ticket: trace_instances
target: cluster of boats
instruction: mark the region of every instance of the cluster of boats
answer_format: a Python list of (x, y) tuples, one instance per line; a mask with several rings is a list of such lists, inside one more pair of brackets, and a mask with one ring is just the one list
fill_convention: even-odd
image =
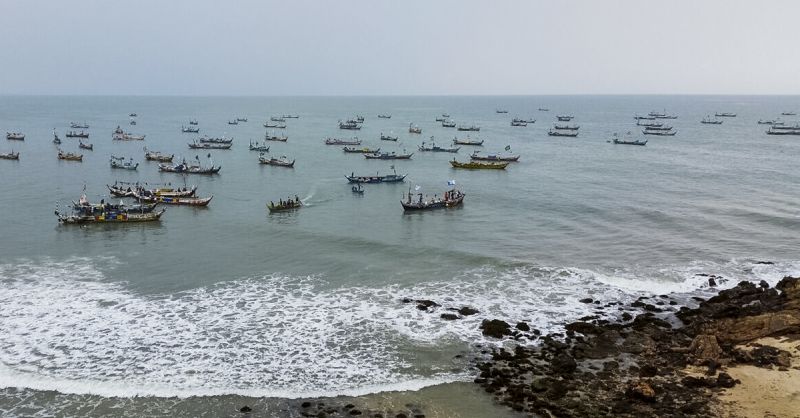
[(577, 137), (579, 133), (580, 126), (576, 124), (559, 123), (562, 122), (570, 122), (574, 119), (574, 115), (556, 115), (556, 121), (553, 126), (548, 132), (548, 136), (561, 137)]

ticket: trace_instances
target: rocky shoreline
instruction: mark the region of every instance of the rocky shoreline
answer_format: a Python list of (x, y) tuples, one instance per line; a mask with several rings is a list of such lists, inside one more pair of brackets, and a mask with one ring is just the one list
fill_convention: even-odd
[[(480, 375), (474, 380), (498, 402), (524, 414), (546, 417), (631, 417), (635, 416), (694, 417), (729, 415), (719, 398), (720, 393), (741, 383), (728, 373), (727, 369), (743, 364), (786, 371), (791, 367), (791, 353), (781, 349), (752, 342), (764, 337), (777, 337), (800, 333), (800, 278), (784, 277), (773, 289), (764, 281), (758, 284), (743, 282), (707, 300), (697, 299), (699, 306), (695, 308), (680, 307), (669, 295), (640, 298), (628, 306), (620, 306), (615, 302), (597, 305), (622, 311), (620, 322), (613, 322), (594, 315), (565, 325), (565, 332), (541, 336), (526, 323), (510, 324), (500, 320), (485, 320), (481, 326), (484, 335), (522, 343), (484, 350), (486, 358), (476, 364)], [(588, 298), (583, 303), (598, 303)]]

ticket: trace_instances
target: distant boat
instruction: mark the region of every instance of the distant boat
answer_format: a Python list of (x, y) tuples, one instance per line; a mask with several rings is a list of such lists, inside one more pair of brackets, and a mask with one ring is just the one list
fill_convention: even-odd
[(345, 122), (339, 121), (339, 129), (350, 130), (361, 130), (361, 125), (356, 121), (350, 120)]
[(671, 130), (673, 131), (659, 131), (647, 130), (643, 130), (642, 133), (646, 135), (665, 136), (675, 136), (677, 132), (678, 131)]
[(278, 135), (268, 132), (265, 135), (264, 140), (267, 141), (287, 142), (288, 140), (288, 136), (284, 135)]
[(189, 121), (189, 125), (197, 125), (199, 124), (198, 121), (193, 119)]
[(288, 126), (284, 123), (278, 123), (280, 122), (273, 123), (267, 122), (262, 125), (266, 128), (273, 128), (280, 129), (284, 129)]
[(412, 124), (414, 123), (410, 124), (409, 125), (409, 133), (417, 134), (421, 134), (422, 133), (422, 129), (418, 126)]
[(137, 117), (137, 114), (135, 113), (131, 113), (130, 112), (129, 117), (134, 118), (132, 117)]
[(461, 205), (465, 196), (461, 191), (454, 189), (445, 191), (441, 197), (436, 196), (424, 201), (422, 193), (417, 193), (418, 198), (412, 199), (412, 194), (410, 188), (408, 194), (403, 196), (401, 203), (404, 211), (416, 211), (437, 209), (454, 207)]
[(284, 117), (272, 116), (271, 118), (270, 116), (270, 121), (279, 122), (284, 122), (286, 121)]
[(58, 152), (57, 156), (59, 160), (76, 161), (77, 161), (81, 162), (82, 160), (83, 155), (81, 154), (77, 154), (69, 152), (66, 152), (66, 153), (59, 149)]
[[(634, 145), (645, 146), (648, 141), (645, 139), (634, 139), (630, 138), (622, 139), (617, 135), (619, 134), (614, 133), (611, 140), (607, 141), (614, 144), (629, 145)], [(628, 132), (628, 136), (630, 136), (630, 132)]]
[(677, 119), (677, 115), (670, 115), (665, 112), (659, 112), (651, 111), (648, 115), (648, 116), (653, 117), (657, 119)]
[(476, 161), (489, 161), (512, 162), (516, 162), (520, 159), (520, 155), (508, 154), (509, 155), (496, 154), (492, 153), (484, 155), (481, 155), (479, 151), (474, 151), (470, 156), (471, 160)]
[(796, 112), (791, 112), (792, 111), (788, 112), (782, 112), (781, 115), (788, 116), (795, 116), (797, 115)]
[(669, 131), (673, 129), (671, 126), (646, 126), (645, 129), (647, 131)]
[(296, 196), (295, 199), (291, 199), (284, 201), (280, 199), (278, 204), (271, 202), (266, 206), (271, 213), (275, 212), (288, 211), (298, 209), (304, 206), (302, 202)]
[(53, 131), (53, 141), (51, 141), (55, 144), (61, 144), (61, 141), (57, 134), (55, 128)]
[(471, 140), (468, 136), (467, 139), (463, 139), (463, 140), (456, 138), (453, 139), (453, 144), (456, 145), (480, 146), (482, 146), (484, 142), (484, 140)]
[(93, 144), (86, 144), (81, 141), (79, 141), (79, 148), (89, 150), (93, 150)]
[(513, 127), (526, 127), (527, 125), (527, 121), (523, 121), (513, 120), (512, 121), (510, 125)]
[(637, 120), (654, 120), (657, 118), (650, 116), (644, 116), (634, 115), (634, 119)]
[(188, 143), (188, 147), (191, 149), (196, 149), (217, 150), (226, 150), (231, 149), (233, 143), (216, 143), (202, 142), (196, 141), (192, 143)]
[(454, 128), (456, 127), (456, 123), (455, 121), (447, 120), (442, 122), (441, 123), (442, 127), (449, 128)]
[(129, 123), (131, 125), (135, 125), (137, 124), (136, 120), (132, 119), (131, 119)]
[(144, 148), (145, 154), (145, 159), (149, 161), (167, 162), (171, 162), (174, 158), (174, 154), (168, 155), (155, 151), (149, 151), (146, 147)]
[(454, 158), (450, 163), (453, 168), (476, 169), (504, 169), (508, 166), (509, 162), (479, 162), (475, 161), (463, 162), (459, 162)]
[(796, 129), (776, 129), (775, 127), (771, 127), (766, 133), (770, 135), (800, 135), (800, 128)]
[(397, 141), (398, 139), (398, 137), (396, 136), (386, 135), (382, 133), (381, 132), (380, 138), (381, 140), (392, 141)]
[(650, 127), (659, 127), (663, 126), (663, 123), (659, 122), (642, 122), (642, 119), (638, 119), (636, 124), (637, 126)]
[(443, 122), (447, 120), (447, 118), (443, 117), (436, 117), (435, 120), (437, 122)]
[(800, 124), (790, 125), (792, 126), (788, 125), (781, 124), (779, 125), (773, 125), (770, 129), (777, 130), (800, 130)]
[(379, 183), (390, 183), (403, 182), (406, 176), (407, 175), (398, 175), (392, 166), (393, 174), (384, 175), (382, 176), (377, 173), (375, 176), (357, 176), (353, 173), (349, 176), (344, 177), (351, 183), (366, 183), (370, 184)]
[(259, 157), (260, 164), (270, 165), (284, 167), (289, 168), (293, 168), (295, 161), (294, 159), (290, 161), (286, 156), (282, 156), (279, 158), (268, 157), (263, 154), (262, 153)]
[(253, 142), (251, 139), (249, 146), (249, 150), (252, 151), (257, 151), (265, 153), (268, 152), (270, 147), (265, 144), (260, 144), (257, 142)]
[(445, 113), (444, 112), (441, 116), (445, 118), (450, 118), (450, 114)]
[(707, 116), (701, 120), (702, 125), (703, 124), (707, 124), (720, 125), (724, 122), (721, 120), (715, 119), (711, 119), (711, 117), (709, 116)]
[(557, 120), (562, 122), (566, 122), (570, 121), (575, 117), (572, 115), (557, 115)]
[(26, 135), (20, 132), (7, 132), (6, 135), (6, 139), (9, 140), (17, 140), (24, 141)]
[(547, 112), (551, 109), (543, 107), (539, 107), (538, 110), (539, 111), (543, 112)]
[(230, 125), (238, 125), (238, 120), (237, 120), (233, 119), (235, 120), (230, 120), (227, 122), (229, 126)]
[(198, 139), (198, 141), (202, 143), (226, 144), (230, 144), (233, 142), (233, 138), (228, 138), (224, 136), (220, 137), (212, 137), (204, 136)]
[(726, 112), (717, 112), (716, 114), (715, 112), (715, 117), (735, 117), (737, 116), (736, 113)]
[(249, 120), (245, 117), (237, 117), (236, 120), (238, 122), (246, 122)]
[(363, 154), (368, 153), (376, 153), (380, 152), (380, 148), (374, 149), (373, 147), (372, 149), (367, 147), (359, 148), (347, 147), (349, 146), (344, 146), (342, 150), (346, 153), (359, 153)]
[(579, 130), (580, 126), (578, 125), (570, 125), (558, 124), (554, 124), (554, 128), (558, 130), (566, 130), (575, 131)]
[(199, 133), (199, 127), (195, 127), (191, 126), (186, 127), (182, 126), (180, 130), (184, 133)]
[(70, 126), (71, 128), (76, 129), (88, 129), (89, 127), (89, 125), (84, 122), (83, 124), (80, 124), (72, 122), (71, 121)]
[(405, 160), (411, 159), (414, 153), (402, 154), (398, 154), (394, 152), (385, 152), (381, 153), (371, 153), (363, 154), (366, 159), (394, 160), (400, 159)]
[(299, 117), (299, 115), (295, 114), (286, 114), (281, 116), (284, 118), (287, 119), (298, 119)]
[(761, 120), (761, 118), (758, 122), (758, 124), (767, 125), (784, 125), (784, 122), (777, 119), (769, 120)]
[(111, 168), (131, 170), (137, 170), (139, 164), (133, 162), (131, 157), (127, 162), (124, 157), (117, 157), (113, 155), (110, 158), (110, 164)]
[(461, 147), (445, 147), (437, 146), (433, 141), (433, 137), (431, 137), (431, 144), (426, 146), (425, 142), (418, 146), (419, 151), (428, 152), (440, 152), (457, 153)]
[(388, 114), (378, 114), (377, 117), (383, 119), (390, 119), (392, 116)]
[(11, 152), (7, 153), (0, 153), (0, 159), (9, 160), (19, 160), (19, 152), (14, 153), (12, 150)]
[(145, 139), (145, 135), (135, 135), (128, 133), (124, 133), (118, 134), (116, 133), (112, 135), (112, 140), (121, 140), (125, 141), (136, 140), (143, 140)]
[(457, 128), (458, 131), (480, 131), (480, 127), (476, 125), (472, 124), (473, 125), (459, 125)]
[(578, 136), (578, 132), (577, 130), (573, 131), (569, 131), (553, 129), (548, 130), (548, 136), (565, 137), (576, 137)]
[(202, 167), (199, 163), (199, 157), (196, 157), (198, 163), (188, 164), (185, 159), (179, 164), (159, 164), (159, 170), (163, 172), (167, 172), (183, 174), (203, 174), (208, 175), (217, 173), (221, 170), (221, 166), (214, 166), (213, 163), (208, 167)]
[(507, 114), (508, 112), (508, 110), (504, 109), (496, 109), (496, 113), (501, 114)]
[(326, 138), (324, 142), (327, 145), (359, 145), (363, 142), (357, 138), (349, 139), (349, 140), (334, 138)]
[(71, 138), (81, 138), (88, 139), (90, 134), (83, 131), (77, 132), (73, 131), (69, 131), (66, 133), (66, 137)]

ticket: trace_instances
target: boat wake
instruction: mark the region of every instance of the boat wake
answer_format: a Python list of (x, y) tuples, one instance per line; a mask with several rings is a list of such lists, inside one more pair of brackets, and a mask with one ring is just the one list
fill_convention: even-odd
[[(205, 396), (227, 394), (284, 397), (355, 395), (378, 391), (413, 389), (440, 382), (469, 379), (463, 372), (453, 372), (452, 356), (474, 343), (485, 342), (478, 328), (483, 319), (525, 320), (540, 331), (552, 331), (565, 322), (593, 313), (594, 306), (578, 302), (587, 296), (606, 301), (630, 301), (641, 295), (675, 292), (686, 297), (705, 291), (706, 273), (721, 274), (723, 287), (744, 280), (766, 280), (774, 285), (783, 275), (800, 273), (800, 261), (765, 265), (740, 260), (724, 264), (698, 263), (678, 268), (668, 267), (600, 273), (576, 268), (545, 268), (532, 266), (486, 267), (464, 271), (447, 280), (406, 285), (330, 287), (323, 277), (293, 277), (277, 274), (230, 281), (177, 293), (156, 295), (136, 293), (126, 282), (112, 282), (90, 259), (73, 259), (59, 262), (24, 262), (0, 265), (0, 365), (0, 387), (17, 387), (106, 396)], [(469, 305), (481, 313), (453, 321), (440, 319), (440, 312)], [(405, 297), (434, 300), (443, 306), (431, 314), (401, 300)], [(414, 352), (445, 352), (441, 360), (420, 361)]]

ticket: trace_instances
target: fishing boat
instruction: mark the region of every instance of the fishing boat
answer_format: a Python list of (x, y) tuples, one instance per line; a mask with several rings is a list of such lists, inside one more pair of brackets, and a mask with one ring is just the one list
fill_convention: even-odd
[(770, 128), (772, 129), (777, 130), (800, 130), (800, 124), (791, 125), (787, 125), (782, 124), (778, 125), (774, 125)]
[(14, 153), (12, 150), (11, 152), (7, 153), (0, 153), (0, 159), (9, 160), (19, 160), (19, 152)]
[(519, 119), (522, 121), (523, 121), (528, 124), (533, 124), (537, 121), (536, 120), (535, 118), (530, 118), (526, 120)]
[(407, 175), (398, 175), (392, 165), (393, 174), (384, 175), (382, 176), (378, 173), (374, 176), (357, 176), (353, 173), (349, 176), (344, 177), (351, 183), (365, 183), (369, 184), (382, 183), (390, 183), (403, 182)]
[(138, 163), (133, 162), (132, 158), (126, 161), (124, 157), (117, 157), (113, 155), (110, 158), (110, 164), (111, 168), (119, 169), (134, 170), (138, 169)]
[(770, 129), (766, 131), (767, 134), (772, 135), (800, 135), (800, 129), (794, 130), (796, 129), (775, 129), (775, 127), (771, 127)]
[(677, 131), (673, 130), (669, 131), (662, 131), (646, 130), (646, 129), (641, 132), (646, 135), (665, 136), (675, 136), (677, 132)]
[(554, 129), (550, 129), (548, 132), (549, 137), (550, 136), (563, 137), (577, 137), (579, 132), (577, 130), (573, 131), (567, 131)]
[(197, 197), (174, 197), (157, 195), (144, 193), (137, 193), (133, 196), (141, 202), (155, 203), (159, 203), (171, 205), (198, 206), (204, 207), (208, 205), (213, 198), (213, 195), (205, 198)]
[(758, 119), (760, 120), (756, 123), (763, 125), (784, 125), (784, 122), (777, 119), (770, 120), (766, 120)]
[(82, 161), (83, 154), (77, 154), (69, 152), (66, 152), (66, 153), (59, 149), (57, 155), (59, 160), (74, 161)]
[(79, 212), (67, 215), (62, 215), (57, 209), (55, 213), (60, 223), (65, 224), (112, 223), (147, 222), (158, 221), (166, 210), (162, 208), (160, 211), (145, 212), (125, 211), (106, 211), (99, 214), (83, 214)]
[(181, 128), (181, 132), (186, 133), (199, 133), (199, 127), (193, 126), (182, 126)]
[(6, 139), (9, 140), (20, 140), (24, 141), (25, 137), (24, 133), (18, 132), (7, 132), (6, 135)]
[(276, 122), (275, 123), (267, 122), (262, 125), (266, 128), (284, 129), (288, 126), (284, 123)]
[(672, 126), (648, 126), (644, 128), (647, 131), (669, 131), (673, 129)]
[(512, 121), (511, 124), (512, 127), (525, 127), (527, 126), (527, 122), (525, 121)]
[(197, 140), (201, 143), (225, 144), (232, 144), (233, 140), (233, 138), (228, 138), (224, 136), (222, 137), (212, 137), (204, 136), (200, 138)]
[(571, 121), (574, 117), (573, 115), (557, 115), (557, 120), (563, 122), (567, 122)]
[(185, 187), (176, 189), (172, 188), (163, 188), (147, 189), (135, 182), (133, 189), (129, 186), (126, 188), (118, 184), (132, 184), (115, 182), (114, 185), (106, 185), (111, 195), (118, 197), (134, 197), (138, 194), (142, 194), (167, 197), (190, 197), (195, 195), (197, 188), (196, 184), (189, 188)]
[(135, 113), (131, 113), (130, 112), (129, 117), (137, 117), (137, 114)]
[(80, 149), (93, 150), (93, 144), (90, 144), (84, 143), (81, 141), (79, 141), (79, 145), (78, 145)]
[(360, 130), (361, 126), (358, 122), (354, 121), (347, 121), (345, 122), (339, 121), (339, 129), (348, 130)]
[(570, 125), (558, 124), (554, 124), (554, 129), (561, 130), (577, 131), (581, 127), (578, 125)]
[(435, 122), (443, 122), (447, 120), (446, 118), (442, 117), (436, 117), (435, 120)]
[(270, 213), (277, 212), (288, 211), (298, 209), (304, 206), (302, 202), (298, 199), (285, 200), (287, 201), (281, 200), (277, 204), (271, 201), (267, 206)]
[(72, 122), (71, 121), (70, 126), (73, 129), (88, 129), (89, 127), (89, 125), (84, 122), (85, 123), (81, 124)]
[(380, 152), (380, 148), (374, 149), (372, 149), (368, 147), (357, 148), (345, 146), (344, 145), (343, 150), (346, 153), (376, 153)]
[(286, 114), (281, 116), (284, 118), (287, 119), (298, 119), (299, 117), (299, 115), (295, 114)]
[(381, 140), (391, 141), (395, 141), (395, 143), (398, 139), (398, 136), (396, 136), (386, 135), (381, 132), (380, 137)]
[(56, 132), (54, 128), (53, 133), (53, 141), (51, 141), (55, 144), (61, 144), (61, 141)]
[(607, 141), (614, 144), (629, 145), (635, 145), (644, 146), (648, 141), (645, 139), (634, 139), (630, 137), (632, 133), (628, 132), (625, 139), (620, 138), (617, 133), (612, 134), (612, 139)]
[(364, 194), (364, 190), (361, 184), (359, 182), (351, 187), (352, 192), (358, 194)]
[(421, 134), (422, 132), (422, 128), (419, 128), (421, 127), (415, 125), (412, 123), (413, 124), (409, 124), (409, 133), (416, 134)]
[(270, 121), (277, 122), (284, 122), (286, 121), (284, 117), (275, 116), (271, 116), (273, 117), (270, 117)]
[(66, 133), (66, 137), (71, 138), (83, 138), (88, 139), (90, 134), (83, 131), (77, 132), (73, 131), (69, 131)]
[(145, 139), (145, 135), (135, 135), (128, 133), (124, 133), (118, 134), (116, 133), (112, 135), (112, 140), (120, 140), (124, 141), (139, 140), (143, 140)]
[(543, 107), (539, 107), (538, 110), (539, 111), (543, 112), (547, 112), (551, 109)]
[(445, 118), (450, 118), (450, 114), (446, 113), (443, 113), (441, 116)]
[(245, 117), (237, 117), (236, 120), (238, 122), (246, 122), (249, 120)]
[(198, 163), (189, 165), (184, 159), (180, 164), (159, 164), (159, 170), (163, 172), (167, 172), (185, 174), (203, 174), (207, 175), (219, 173), (221, 166), (213, 166), (213, 161), (210, 167), (204, 167), (199, 164), (199, 158), (197, 155), (195, 158), (198, 162)]
[(637, 120), (654, 120), (657, 118), (650, 116), (646, 116), (634, 115), (634, 119)]
[(504, 109), (496, 109), (496, 113), (499, 114), (507, 114), (508, 112), (508, 110)]
[(471, 160), (476, 161), (491, 161), (512, 162), (516, 162), (520, 159), (520, 155), (516, 155), (510, 154), (506, 155), (491, 153), (485, 155), (481, 155), (479, 151), (474, 151), (470, 156)]
[(363, 142), (357, 138), (349, 139), (349, 140), (334, 138), (329, 138), (331, 137), (324, 139), (324, 143), (327, 145), (359, 145)]
[(259, 161), (261, 164), (277, 166), (291, 168), (293, 168), (295, 161), (294, 159), (290, 161), (286, 156), (282, 156), (279, 158), (268, 157), (262, 154), (259, 157)]
[(264, 140), (266, 141), (270, 141), (287, 142), (288, 140), (288, 136), (284, 135), (279, 135), (268, 132), (265, 135)]
[(457, 125), (455, 121), (450, 120), (446, 120), (441, 123), (442, 127), (449, 128), (455, 128)]
[(131, 119), (129, 123), (131, 125), (136, 125), (137, 123), (135, 119)]
[(637, 126), (648, 127), (659, 127), (663, 126), (663, 123), (659, 122), (642, 122), (642, 120), (637, 120), (636, 124)]
[(217, 150), (226, 150), (231, 149), (233, 143), (211, 143), (197, 142), (197, 141), (192, 143), (188, 143), (188, 147), (191, 149), (196, 149)]
[(428, 152), (440, 152), (457, 153), (461, 147), (441, 147), (436, 145), (433, 141), (433, 137), (431, 137), (431, 142), (429, 146), (423, 141), (421, 145), (418, 146), (419, 151)]
[(229, 126), (230, 125), (238, 125), (238, 120), (234, 119), (235, 120), (230, 120), (227, 122)]
[(118, 125), (114, 131), (113, 130), (113, 134), (118, 134), (120, 135), (124, 133), (124, 132), (119, 125)]
[(726, 112), (717, 112), (716, 114), (715, 112), (715, 117), (735, 117), (737, 116), (736, 113)]
[(357, 123), (363, 123), (365, 119), (363, 116), (359, 115), (357, 115), (355, 119)]
[(199, 125), (198, 121), (194, 119), (192, 120), (188, 121), (189, 125), (195, 125), (193, 126)]
[(174, 158), (174, 154), (167, 155), (160, 152), (147, 150), (147, 148), (144, 148), (145, 154), (145, 159), (149, 161), (166, 162), (172, 162), (173, 158)]
[(459, 145), (478, 146), (482, 146), (484, 142), (484, 140), (471, 140), (468, 135), (467, 139), (459, 139), (456, 137), (454, 137), (453, 141), (452, 141), (454, 145)]
[(705, 116), (701, 121), (702, 124), (707, 124), (720, 125), (724, 122), (721, 120), (715, 119), (711, 119), (711, 117), (709, 116)]
[(508, 166), (509, 162), (480, 162), (476, 161), (462, 162), (453, 159), (450, 163), (453, 168), (474, 169), (504, 169)]
[(795, 116), (797, 115), (796, 112), (792, 112), (791, 111), (787, 112), (782, 112), (781, 115), (788, 116)]
[(648, 116), (653, 117), (657, 119), (677, 119), (677, 115), (671, 115), (666, 113), (666, 111), (660, 112), (652, 111), (648, 113)]
[(391, 115), (387, 114), (378, 114), (377, 117), (383, 119), (390, 119), (391, 117)]
[(458, 206), (462, 204), (465, 194), (459, 190), (453, 189), (444, 192), (442, 197), (435, 196), (428, 199), (423, 199), (422, 193), (417, 193), (418, 198), (412, 198), (413, 194), (409, 188), (409, 192), (405, 195), (401, 201), (404, 211), (415, 211), (448, 208)]
[(472, 124), (474, 125), (459, 125), (457, 128), (458, 131), (480, 131), (480, 127), (476, 125)]
[(405, 160), (411, 159), (413, 153), (405, 154), (398, 154), (394, 152), (385, 152), (381, 153), (371, 153), (363, 154), (366, 159), (394, 160), (400, 159)]
[(249, 149), (250, 151), (269, 152), (270, 147), (265, 144), (259, 144), (259, 142), (254, 142), (251, 140), (249, 145)]
[(82, 194), (78, 202), (74, 201), (72, 203), (72, 207), (75, 211), (85, 215), (99, 215), (105, 212), (115, 211), (116, 212), (125, 212), (148, 213), (152, 212), (158, 205), (158, 203), (149, 203), (129, 205), (121, 202), (117, 204), (115, 204), (101, 200), (101, 203), (96, 204), (90, 203), (87, 199), (85, 194)]

